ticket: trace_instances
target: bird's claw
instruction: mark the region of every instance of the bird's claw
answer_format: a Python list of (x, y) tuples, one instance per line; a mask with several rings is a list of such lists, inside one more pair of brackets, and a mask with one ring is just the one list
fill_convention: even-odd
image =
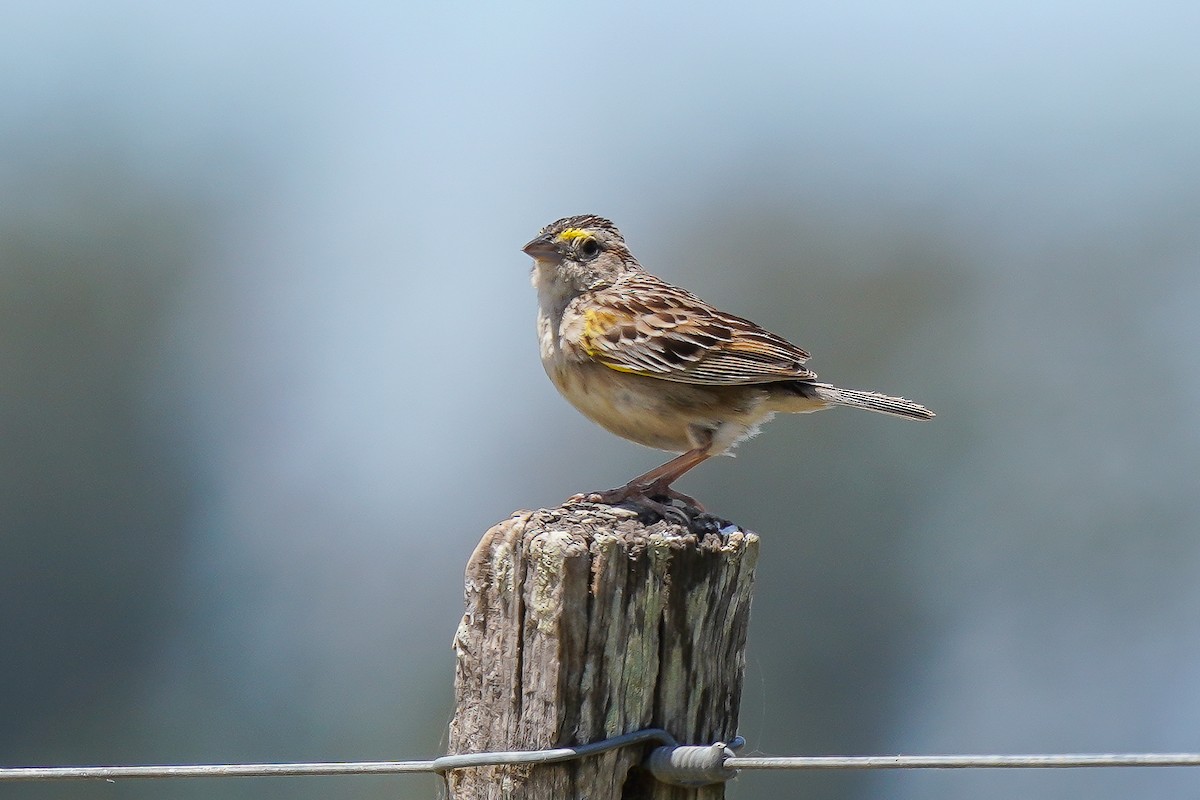
[[(651, 511), (666, 521), (685, 526), (689, 526), (693, 515), (705, 512), (702, 505), (692, 497), (672, 489), (661, 480), (646, 485), (628, 484), (624, 486), (604, 491), (576, 494), (569, 498), (567, 502), (580, 502), (597, 503), (614, 506), (623, 505), (636, 509)], [(674, 501), (684, 504), (684, 508), (677, 506)]]

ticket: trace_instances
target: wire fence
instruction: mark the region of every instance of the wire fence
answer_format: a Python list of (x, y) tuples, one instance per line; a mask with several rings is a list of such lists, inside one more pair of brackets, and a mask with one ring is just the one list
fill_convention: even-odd
[(390, 775), (414, 773), (443, 773), (456, 769), (513, 765), (553, 764), (587, 757), (623, 747), (657, 744), (643, 764), (660, 781), (677, 785), (697, 786), (729, 780), (741, 770), (1010, 769), (1146, 767), (1200, 767), (1200, 753), (1046, 754), (1010, 755), (932, 755), (768, 757), (735, 755), (746, 744), (742, 738), (701, 746), (679, 744), (668, 732), (660, 729), (646, 729), (583, 745), (528, 751), (511, 751), (448, 755), (430, 760), (398, 761), (134, 766), (25, 767), (0, 768), (0, 782), (37, 781), (365, 775)]

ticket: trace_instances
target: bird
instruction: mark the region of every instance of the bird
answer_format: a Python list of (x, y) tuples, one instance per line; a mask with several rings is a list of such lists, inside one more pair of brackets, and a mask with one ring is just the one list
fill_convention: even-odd
[(758, 433), (761, 425), (779, 413), (807, 413), (838, 406), (869, 410), (912, 420), (928, 420), (936, 416), (929, 409), (906, 399), (822, 383), (806, 365), (810, 353), (747, 319), (722, 311), (688, 291), (647, 272), (631, 252), (618, 228), (605, 217), (588, 214), (565, 217), (549, 224), (521, 249), (534, 260), (530, 277), (538, 298), (537, 324), (542, 364), (554, 386), (583, 415), (616, 435), (645, 446), (680, 454), (617, 488), (580, 497), (607, 504), (646, 502), (661, 507), (654, 497), (676, 500), (702, 510), (696, 499), (670, 488), (687, 471)]

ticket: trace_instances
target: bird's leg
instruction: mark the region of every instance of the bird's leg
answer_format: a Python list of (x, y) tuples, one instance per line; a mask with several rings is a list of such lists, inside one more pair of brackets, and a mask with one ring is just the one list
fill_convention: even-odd
[(633, 488), (647, 496), (660, 495), (679, 500), (698, 509), (703, 510), (701, 504), (693, 498), (670, 488), (670, 485), (688, 471), (708, 459), (711, 455), (706, 448), (695, 448), (634, 479), (627, 484), (626, 488)]
[(588, 495), (586, 499), (592, 502), (599, 502), (613, 505), (629, 500), (648, 499), (657, 495), (679, 500), (699, 510), (704, 510), (700, 503), (690, 496), (677, 492), (669, 485), (688, 471), (709, 458), (711, 454), (706, 446), (690, 450), (671, 460), (635, 478), (622, 487)]

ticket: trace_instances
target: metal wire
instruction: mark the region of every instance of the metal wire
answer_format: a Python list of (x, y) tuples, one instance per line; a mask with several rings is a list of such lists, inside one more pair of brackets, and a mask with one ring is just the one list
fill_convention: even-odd
[(1056, 754), (1000, 755), (854, 756), (784, 757), (749, 757), (735, 756), (725, 760), (724, 766), (733, 769), (763, 770), (776, 769), (955, 769), (978, 768), (1059, 768), (1200, 766), (1200, 753), (1128, 753), (1124, 754)]
[(667, 746), (676, 746), (676, 740), (663, 729), (646, 729), (583, 745), (532, 751), (510, 751), (449, 755), (427, 761), (339, 762), (262, 764), (48, 767), (0, 768), (0, 782), (105, 779), (147, 779), (213, 777), (250, 777), (336, 775), (377, 775), (415, 773), (438, 773), (468, 767), (555, 763), (597, 754), (614, 749), (649, 742), (658, 742)]
[(208, 777), (259, 777), (282, 776), (392, 774), (423, 772), (433, 772), (433, 761), (407, 761), (403, 762), (349, 762), (201, 765), (139, 766), (22, 767), (0, 769), (0, 782), (105, 779), (152, 779)]
[[(135, 766), (39, 767), (0, 768), (0, 782), (35, 781), (192, 778), (203, 777), (270, 777), (293, 776), (380, 775), (415, 773), (438, 773), (469, 767), (556, 763), (584, 757), (623, 747), (654, 742), (668, 748), (710, 750), (713, 746), (680, 747), (670, 734), (660, 729), (646, 729), (583, 745), (531, 751), (510, 751), (449, 755), (426, 761), (335, 762), (257, 764)], [(725, 757), (720, 769), (734, 770), (960, 769), (977, 768), (1200, 767), (1200, 753), (1129, 753), (1117, 754), (946, 755), (902, 756)], [(740, 737), (731, 744), (740, 746)]]

